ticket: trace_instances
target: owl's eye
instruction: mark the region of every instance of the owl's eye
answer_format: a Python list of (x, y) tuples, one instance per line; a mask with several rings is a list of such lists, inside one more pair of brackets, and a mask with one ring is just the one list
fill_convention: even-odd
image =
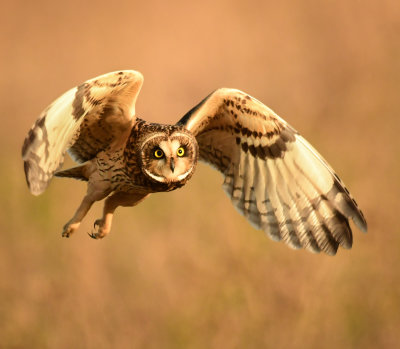
[(161, 149), (157, 148), (154, 152), (154, 154), (155, 158), (159, 159), (163, 157), (164, 156), (164, 152)]
[(185, 153), (184, 149), (185, 148), (181, 147), (177, 149), (177, 155), (180, 157), (182, 157)]

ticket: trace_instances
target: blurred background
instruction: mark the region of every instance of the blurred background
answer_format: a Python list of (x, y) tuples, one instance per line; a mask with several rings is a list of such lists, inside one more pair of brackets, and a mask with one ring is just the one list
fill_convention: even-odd
[[(400, 3), (394, 0), (358, 1), (285, 0), (281, 1), (95, 1), (3, 1), (0, 13), (1, 110), (0, 149), (2, 169), (0, 188), (0, 348), (392, 348), (400, 346), (400, 231), (398, 222), (400, 127)], [(94, 241), (86, 234), (101, 213), (101, 203), (96, 204), (74, 236), (67, 240), (61, 238), (62, 226), (70, 219), (85, 191), (85, 183), (66, 179), (55, 179), (42, 197), (31, 196), (25, 183), (20, 152), (23, 139), (42, 110), (64, 91), (94, 76), (119, 69), (136, 69), (144, 74), (145, 82), (136, 107), (138, 116), (154, 122), (173, 123), (214, 89), (221, 87), (240, 88), (268, 105), (303, 134), (321, 152), (345, 182), (365, 213), (370, 228), (366, 235), (354, 228), (353, 250), (340, 250), (335, 258), (292, 250), (253, 229), (235, 210), (220, 188), (222, 176), (202, 164), (187, 186), (173, 193), (153, 195), (137, 207), (118, 209), (111, 234), (102, 241)]]

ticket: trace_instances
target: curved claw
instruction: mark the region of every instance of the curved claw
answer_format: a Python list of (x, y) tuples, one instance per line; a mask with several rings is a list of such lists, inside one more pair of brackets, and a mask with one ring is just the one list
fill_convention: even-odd
[(94, 239), (98, 239), (97, 235), (93, 232), (88, 232), (89, 237), (93, 238)]
[[(102, 219), (97, 219), (94, 223), (94, 229), (92, 232), (88, 233), (89, 236), (94, 239), (100, 239), (104, 237), (108, 232), (106, 231), (104, 231), (104, 224)], [(97, 233), (96, 231), (97, 228)]]

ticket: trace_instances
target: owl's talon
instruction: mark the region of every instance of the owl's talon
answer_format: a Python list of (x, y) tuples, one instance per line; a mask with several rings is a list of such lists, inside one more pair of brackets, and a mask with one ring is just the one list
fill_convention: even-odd
[(92, 232), (88, 233), (89, 236), (94, 239), (100, 239), (104, 237), (108, 234), (109, 230), (105, 226), (103, 219), (97, 219), (94, 223), (94, 229)]
[(94, 228), (95, 230), (97, 225), (99, 228), (102, 224), (103, 220), (101, 219), (97, 219), (94, 223)]
[(69, 221), (63, 228), (62, 237), (69, 238), (71, 234), (73, 234), (78, 228), (80, 224), (80, 222), (70, 223)]
[(92, 232), (88, 232), (89, 237), (91, 237), (93, 239), (99, 239), (95, 236), (97, 235)]
[(92, 231), (93, 232), (88, 232), (89, 237), (91, 237), (91, 238), (96, 240), (100, 238), (101, 238), (96, 232)]

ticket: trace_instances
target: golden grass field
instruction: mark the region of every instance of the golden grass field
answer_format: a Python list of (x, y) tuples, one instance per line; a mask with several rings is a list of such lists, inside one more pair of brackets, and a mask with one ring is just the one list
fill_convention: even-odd
[[(364, 348), (391, 348), (400, 347), (400, 241), (399, 216), (400, 142), (400, 5), (398, 1), (319, 1), (315, 0), (166, 2), (158, 1), (34, 2), (5, 0), (0, 15), (1, 108), (0, 149), (2, 169), (0, 189), (0, 348)], [(86, 189), (84, 183), (67, 179), (55, 179), (43, 196), (33, 197), (26, 188), (20, 151), (25, 135), (41, 111), (61, 93), (87, 79), (117, 69), (137, 69), (145, 75), (145, 83), (137, 103), (137, 115), (150, 121), (173, 123), (215, 88), (226, 86), (241, 89), (264, 102), (295, 127), (324, 155), (347, 185), (367, 217), (369, 231), (364, 235), (354, 227), (354, 249), (340, 250), (335, 258), (292, 250), (267, 238), (262, 232), (254, 230), (235, 210), (220, 188), (222, 176), (202, 164), (185, 188), (166, 194), (155, 194), (135, 208), (118, 209), (111, 234), (99, 242), (86, 235), (101, 212), (101, 204), (95, 205), (76, 234), (69, 239), (60, 238), (62, 227), (73, 213)]]

